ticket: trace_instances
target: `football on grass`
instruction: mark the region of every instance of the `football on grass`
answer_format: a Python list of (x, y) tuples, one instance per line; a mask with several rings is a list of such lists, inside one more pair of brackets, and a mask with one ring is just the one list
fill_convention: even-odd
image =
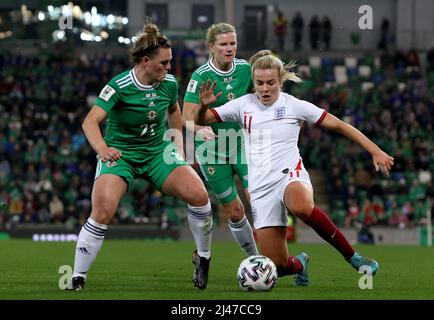
[(276, 267), (272, 260), (265, 256), (261, 255), (255, 255), (247, 258), (242, 261), (238, 269), (237, 276), (238, 282), (241, 288), (246, 291), (268, 291), (272, 289), (276, 284), (278, 279)]

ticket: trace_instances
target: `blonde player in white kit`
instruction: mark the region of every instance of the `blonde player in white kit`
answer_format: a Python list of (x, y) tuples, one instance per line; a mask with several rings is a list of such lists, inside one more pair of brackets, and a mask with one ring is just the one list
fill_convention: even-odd
[(286, 239), (287, 209), (314, 229), (321, 237), (335, 247), (350, 264), (358, 271), (364, 265), (368, 273), (375, 274), (379, 267), (375, 260), (364, 258), (354, 250), (345, 237), (324, 211), (314, 205), (313, 190), (308, 173), (304, 167), (297, 145), (301, 124), (305, 121), (339, 132), (359, 144), (371, 154), (374, 167), (387, 175), (393, 164), (393, 158), (388, 155), (356, 128), (338, 119), (326, 111), (306, 101), (298, 99), (280, 90), (285, 80), (302, 81), (294, 73), (287, 71), (293, 65), (285, 65), (268, 50), (262, 50), (255, 54), (250, 60), (255, 92), (233, 100), (216, 109), (207, 109), (222, 93), (214, 94), (215, 83), (202, 83), (200, 94), (201, 98), (201, 108), (196, 117), (198, 124), (203, 125), (218, 121), (233, 121), (241, 123), (245, 139), (249, 178), (249, 186), (254, 224), (261, 253), (271, 258), (277, 267), (279, 276), (295, 274), (294, 280), (295, 286), (304, 286), (310, 283), (307, 272), (308, 256), (304, 252), (295, 257), (289, 256)]

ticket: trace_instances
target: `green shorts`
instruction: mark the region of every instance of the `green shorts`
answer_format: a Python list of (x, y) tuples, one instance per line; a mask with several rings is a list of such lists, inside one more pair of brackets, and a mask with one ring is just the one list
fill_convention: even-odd
[(97, 165), (95, 179), (104, 174), (113, 174), (121, 177), (128, 183), (128, 189), (132, 188), (135, 178), (142, 178), (148, 181), (161, 191), (163, 184), (171, 172), (178, 167), (188, 165), (175, 149), (174, 144), (170, 147), (165, 149), (165, 151), (155, 155), (147, 157), (145, 160), (140, 163), (134, 162), (123, 152), (120, 160), (112, 162), (108, 161), (104, 163), (99, 159)]
[(200, 164), (200, 168), (203, 175), (209, 185), (215, 194), (217, 198), (221, 204), (225, 204), (229, 203), (234, 200), (237, 196), (237, 190), (234, 178), (234, 174), (238, 175), (241, 181), (243, 188), (247, 189), (248, 185), (248, 178), (247, 176), (248, 172), (247, 168), (247, 164), (214, 164), (210, 165), (206, 164)]

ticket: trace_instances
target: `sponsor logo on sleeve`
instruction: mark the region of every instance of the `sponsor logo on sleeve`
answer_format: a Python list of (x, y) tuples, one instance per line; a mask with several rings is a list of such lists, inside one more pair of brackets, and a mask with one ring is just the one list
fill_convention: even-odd
[(106, 85), (102, 90), (99, 96), (102, 99), (107, 102), (116, 91), (116, 90), (111, 87), (108, 85)]
[(187, 90), (188, 92), (195, 93), (198, 83), (198, 81), (191, 79), (188, 85)]

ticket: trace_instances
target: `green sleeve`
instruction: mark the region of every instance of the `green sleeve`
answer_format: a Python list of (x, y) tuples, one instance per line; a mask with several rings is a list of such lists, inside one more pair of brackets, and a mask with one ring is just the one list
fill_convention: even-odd
[(188, 102), (198, 104), (200, 104), (200, 99), (199, 95), (200, 87), (202, 82), (202, 78), (195, 72), (194, 72), (188, 84), (186, 92), (184, 98), (184, 102)]
[(247, 93), (252, 93), (253, 91), (254, 86), (252, 77), (251, 76), (251, 69), (249, 65), (245, 65), (247, 66), (243, 66), (247, 69), (246, 72), (247, 76), (249, 80), (249, 85), (247, 91), (248, 89)]
[(119, 89), (115, 83), (116, 82), (112, 79), (101, 91), (99, 95), (96, 100), (95, 104), (99, 106), (107, 112), (109, 112), (116, 104), (119, 100)]
[(248, 90), (247, 94), (248, 93), (252, 93), (253, 91), (254, 86), (253, 83), (252, 79), (250, 78)]
[(173, 94), (171, 94), (172, 99), (171, 102), (171, 106), (175, 105), (174, 104), (178, 102), (178, 82), (175, 82), (173, 85)]

